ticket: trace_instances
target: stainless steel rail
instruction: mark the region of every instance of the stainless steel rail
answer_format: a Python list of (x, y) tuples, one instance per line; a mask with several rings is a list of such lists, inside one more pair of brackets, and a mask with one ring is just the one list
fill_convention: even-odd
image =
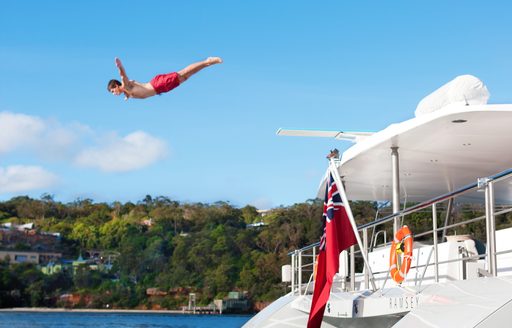
[[(486, 219), (487, 246), (485, 255), (476, 256), (479, 258), (486, 258), (487, 275), (493, 276), (497, 276), (497, 255), (509, 252), (496, 252), (495, 227), (495, 216), (512, 212), (512, 208), (499, 211), (495, 211), (494, 196), (494, 184), (502, 180), (512, 176), (512, 169), (508, 169), (494, 175), (479, 179), (475, 182), (462, 187), (452, 192), (447, 193), (429, 200), (412, 206), (392, 214), (365, 224), (358, 226), (358, 231), (363, 231), (365, 236), (368, 228), (374, 228), (379, 225), (392, 221), (419, 211), (428, 207), (432, 207), (433, 226), (431, 230), (414, 235), (416, 238), (422, 236), (432, 234), (434, 243), (433, 248), (434, 252), (435, 280), (438, 281), (438, 265), (446, 263), (468, 260), (468, 257), (460, 259), (439, 262), (437, 258), (438, 232), (442, 232), (452, 228)], [(437, 228), (437, 213), (436, 206), (440, 203), (479, 189), (485, 190), (485, 215), (446, 226)], [(309, 292), (309, 285), (313, 276), (317, 251), (319, 243), (315, 243), (287, 254), (292, 257), (292, 278), (291, 287), (292, 293), (301, 295)], [(368, 241), (366, 236), (364, 248), (365, 255), (368, 251)], [(350, 279), (352, 287), (355, 280), (355, 274), (352, 274)], [(303, 284), (303, 275), (307, 275), (306, 279), (307, 283)], [(365, 281), (366, 289), (369, 284)], [(351, 271), (353, 272), (353, 262)], [(359, 249), (357, 253), (362, 252)], [(428, 264), (420, 266), (428, 266)]]

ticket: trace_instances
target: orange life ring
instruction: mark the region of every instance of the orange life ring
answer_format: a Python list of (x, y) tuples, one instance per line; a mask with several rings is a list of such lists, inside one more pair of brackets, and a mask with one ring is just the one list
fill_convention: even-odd
[(390, 256), (390, 274), (393, 280), (399, 284), (402, 282), (409, 271), (411, 265), (413, 248), (413, 237), (409, 227), (405, 225), (396, 232), (394, 239), (391, 245)]

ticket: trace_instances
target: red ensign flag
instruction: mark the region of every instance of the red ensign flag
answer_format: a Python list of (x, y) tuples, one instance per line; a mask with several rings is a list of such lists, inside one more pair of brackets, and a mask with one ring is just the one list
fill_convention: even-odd
[(341, 199), (337, 186), (331, 174), (327, 182), (324, 204), (323, 219), (323, 233), (320, 243), (320, 251), (318, 256), (317, 269), (314, 291), (307, 328), (316, 328), (320, 327), (322, 322), (325, 306), (329, 298), (333, 279), (339, 268), (339, 254), (344, 250), (357, 243), (357, 240)]

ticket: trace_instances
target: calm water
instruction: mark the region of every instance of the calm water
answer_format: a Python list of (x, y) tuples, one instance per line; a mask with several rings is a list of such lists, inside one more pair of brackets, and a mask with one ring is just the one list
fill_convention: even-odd
[(36, 328), (43, 327), (62, 328), (66, 327), (93, 328), (119, 327), (128, 328), (207, 328), (214, 327), (231, 328), (240, 327), (249, 320), (252, 316), (216, 315), (191, 315), (169, 314), (158, 314), (94, 313), (80, 313), (58, 312), (45, 313), (37, 312), (0, 312), (0, 327), (17, 328)]

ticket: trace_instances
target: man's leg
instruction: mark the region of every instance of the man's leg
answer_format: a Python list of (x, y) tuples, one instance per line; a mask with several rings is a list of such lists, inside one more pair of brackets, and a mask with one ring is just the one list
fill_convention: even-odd
[(216, 64), (222, 63), (222, 59), (219, 57), (208, 57), (206, 60), (199, 62), (194, 63), (177, 72), (179, 75), (180, 79), (180, 83), (183, 83), (185, 81), (193, 75), (201, 70), (206, 67)]

